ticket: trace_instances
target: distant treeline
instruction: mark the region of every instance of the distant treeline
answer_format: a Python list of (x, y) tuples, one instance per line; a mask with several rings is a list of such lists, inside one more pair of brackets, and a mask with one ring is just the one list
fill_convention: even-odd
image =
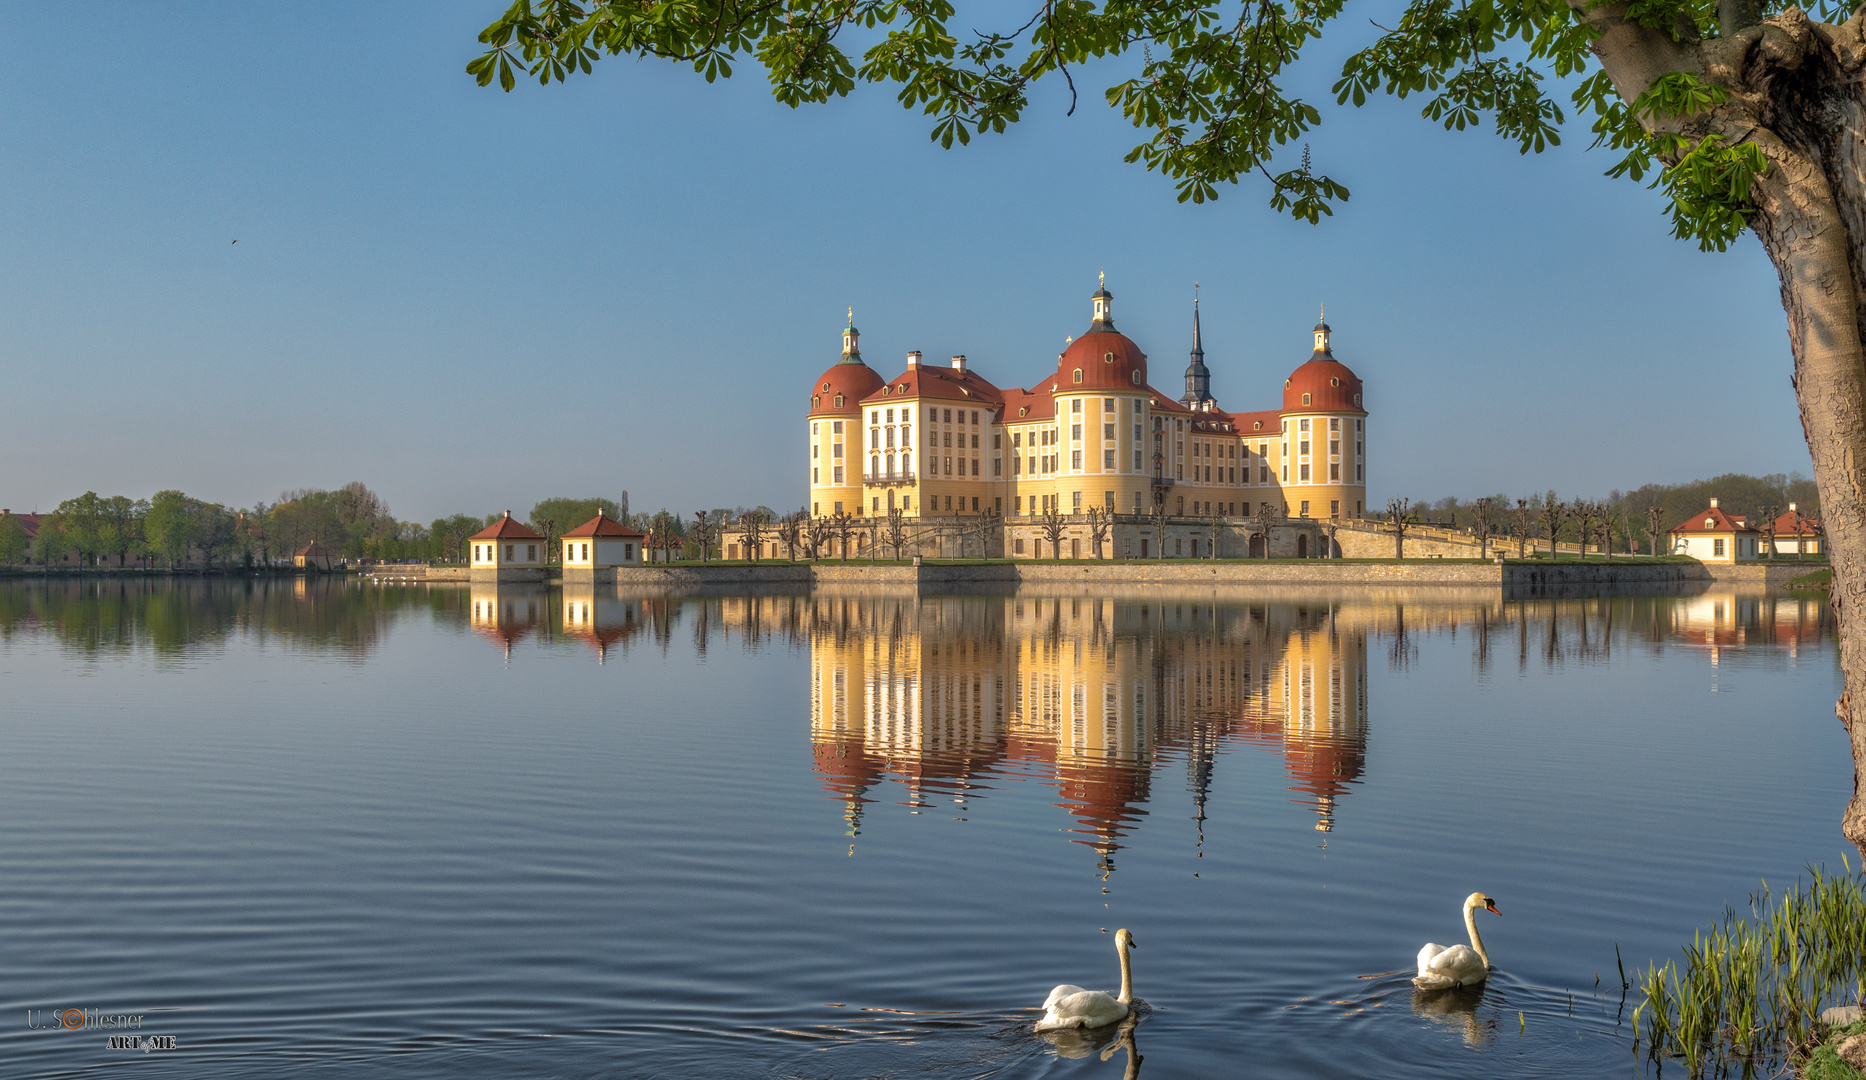
[[(265, 566), (283, 562), (312, 542), (343, 559), (464, 561), (467, 538), (503, 517), (503, 513), (449, 515), (426, 524), (396, 519), (383, 499), (360, 481), (333, 490), (301, 489), (283, 492), (276, 501), (238, 508), (197, 499), (177, 490), (164, 490), (147, 499), (84, 493), (41, 515), (0, 514), (0, 565), (165, 566)], [(722, 508), (696, 513), (693, 523), (665, 510), (630, 515), (626, 490), (617, 498), (548, 498), (534, 505), (524, 521), (551, 540), (602, 512), (678, 547), (703, 519), (713, 534), (753, 511), (775, 520), (768, 508)]]
[[(1657, 508), (1660, 535), (1708, 507), (1712, 498), (1718, 499), (1720, 508), (1760, 528), (1771, 507), (1777, 516), (1787, 512), (1791, 503), (1808, 519), (1819, 519), (1819, 497), (1813, 481), (1797, 472), (1757, 476), (1735, 473), (1678, 484), (1648, 484), (1631, 491), (1613, 490), (1603, 499), (1593, 500), (1580, 496), (1563, 499), (1552, 491), (1513, 496), (1502, 493), (1487, 496), (1498, 534), (1507, 534), (1519, 527), (1517, 517), (1528, 516), (1533, 535), (1542, 535), (1548, 502), (1553, 499), (1567, 509), (1589, 502), (1602, 509), (1613, 534), (1613, 550), (1625, 550), (1628, 538), (1639, 543), (1641, 551), (1651, 551), (1650, 509)], [(1479, 524), (1480, 500), (1446, 497), (1433, 502), (1410, 500), (1406, 512), (1410, 520), (1472, 527)], [(1571, 516), (1565, 519), (1558, 513), (1555, 517), (1561, 540), (1569, 540), (1578, 520)]]

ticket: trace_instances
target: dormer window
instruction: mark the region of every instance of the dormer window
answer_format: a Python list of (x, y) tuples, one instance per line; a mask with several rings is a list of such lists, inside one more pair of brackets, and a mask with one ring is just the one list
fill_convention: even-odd
[(1704, 528), (1708, 530), (1714, 528), (1716, 522), (1711, 518), (1706, 518), (1704, 524)]
[(1311, 394), (1305, 392), (1302, 396), (1302, 404), (1306, 406), (1311, 404)]
[(1362, 394), (1356, 393), (1353, 398), (1355, 404), (1358, 408), (1362, 402)]
[(1115, 359), (1115, 355), (1112, 351), (1104, 353), (1104, 361), (1108, 363), (1113, 363)]
[(1139, 385), (1141, 381), (1141, 372), (1137, 369), (1131, 372), (1131, 380), (1134, 385)]
[(840, 394), (835, 395), (834, 402), (834, 406), (841, 409), (844, 405), (844, 395)]
[(1083, 382), (1083, 374), (1082, 369), (1078, 368), (1073, 370), (1072, 382), (1079, 384)]
[(1331, 377), (1330, 383), (1332, 387), (1339, 387), (1341, 384), (1339, 377)]

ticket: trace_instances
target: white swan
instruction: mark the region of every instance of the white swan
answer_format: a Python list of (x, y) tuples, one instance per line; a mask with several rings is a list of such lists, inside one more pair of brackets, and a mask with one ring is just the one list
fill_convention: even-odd
[(1443, 947), (1435, 943), (1427, 943), (1417, 956), (1418, 972), (1413, 983), (1423, 989), (1434, 990), (1476, 985), (1487, 980), (1490, 964), (1473, 915), (1480, 908), (1500, 915), (1493, 899), (1481, 893), (1471, 893), (1463, 904), (1463, 914), (1471, 945), (1457, 945)]
[(1069, 1028), (1093, 1028), (1115, 1023), (1129, 1015), (1129, 1004), (1133, 1001), (1130, 950), (1136, 945), (1129, 931), (1124, 928), (1117, 931), (1115, 938), (1121, 969), (1121, 986), (1119, 997), (1110, 996), (1107, 992), (1086, 990), (1078, 986), (1066, 984), (1055, 986), (1044, 1003), (1045, 1014), (1035, 1025), (1038, 1032)]

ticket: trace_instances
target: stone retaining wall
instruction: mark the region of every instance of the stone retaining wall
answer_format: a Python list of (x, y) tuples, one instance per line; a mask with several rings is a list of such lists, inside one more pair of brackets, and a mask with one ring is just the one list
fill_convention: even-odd
[[(829, 587), (1025, 586), (1044, 585), (1112, 588), (1143, 585), (1220, 586), (1348, 585), (1357, 586), (1450, 586), (1501, 589), (1519, 595), (1572, 586), (1675, 588), (1716, 582), (1774, 588), (1812, 568), (1805, 564), (1720, 566), (1693, 563), (1479, 562), (1421, 559), (1398, 562), (1361, 562), (1334, 560), (1260, 560), (1226, 561), (1171, 559), (1069, 563), (1021, 562), (978, 564), (821, 563), (817, 564), (719, 563), (697, 566), (638, 566), (565, 573), (563, 580), (567, 586), (620, 585), (637, 591), (756, 586), (806, 590)], [(465, 567), (385, 566), (369, 568), (369, 576), (382, 580), (544, 584), (550, 579), (539, 570), (468, 571)]]

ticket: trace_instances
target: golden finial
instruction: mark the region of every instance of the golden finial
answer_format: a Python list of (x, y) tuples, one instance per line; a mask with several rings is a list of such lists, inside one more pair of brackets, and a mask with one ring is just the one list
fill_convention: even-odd
[(1318, 321), (1325, 322), (1325, 302), (1320, 304), (1320, 313), (1318, 316)]
[(849, 325), (853, 326), (853, 310), (851, 305), (848, 309), (848, 313)]
[(1195, 280), (1195, 306), (1199, 301), (1199, 296), (1200, 284)]
[(1103, 288), (1105, 288), (1105, 268), (1103, 268), (1098, 275), (1098, 285)]

